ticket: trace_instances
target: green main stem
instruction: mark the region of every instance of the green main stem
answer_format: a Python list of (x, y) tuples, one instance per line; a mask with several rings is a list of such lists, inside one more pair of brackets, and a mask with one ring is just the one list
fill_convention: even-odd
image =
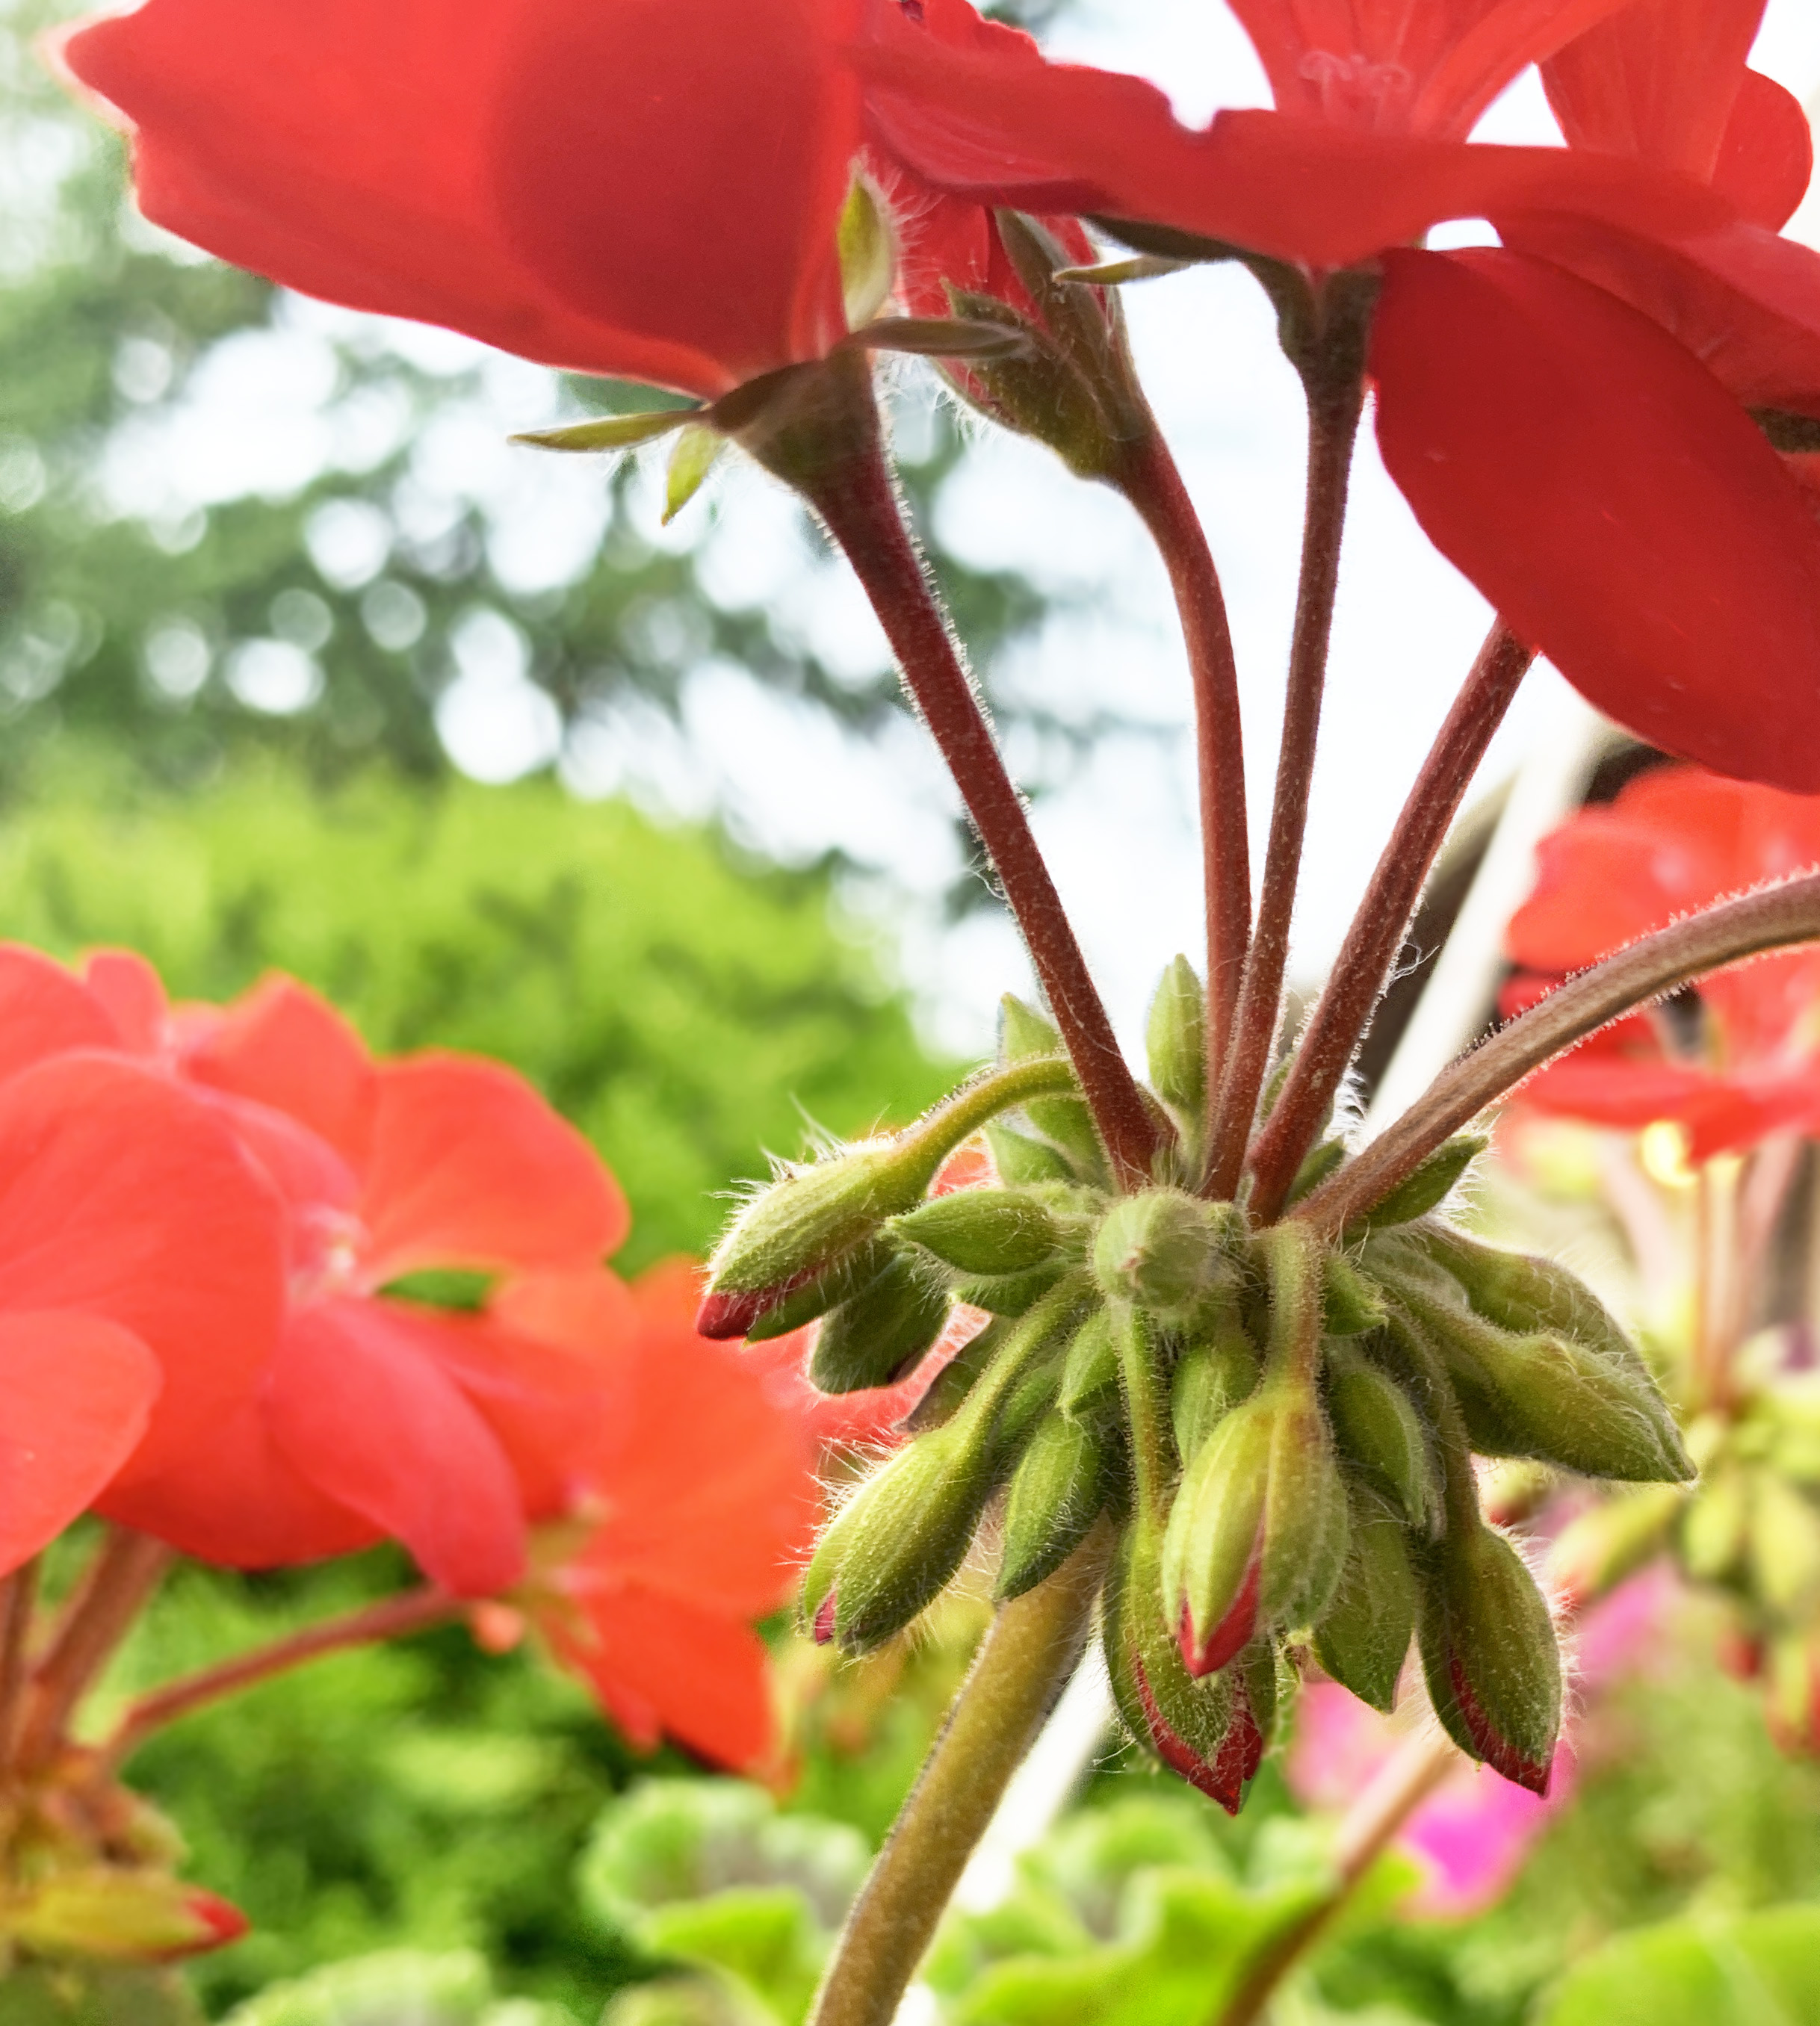
[(998, 1611), (932, 1751), (853, 1908), (811, 2012), (809, 2026), (890, 2026), (966, 1863), (1082, 1651), (1113, 1545), (1111, 1523), (1103, 1516), (1089, 1537), (1052, 1577)]
[(1229, 1200), (1237, 1194), (1258, 1098), (1274, 1048), (1318, 734), (1354, 448), (1362, 408), (1363, 378), (1356, 370), (1327, 374), (1317, 367), (1307, 370), (1310, 426), (1303, 547), (1277, 775), (1257, 923), (1250, 947), (1211, 1138), (1205, 1195)]

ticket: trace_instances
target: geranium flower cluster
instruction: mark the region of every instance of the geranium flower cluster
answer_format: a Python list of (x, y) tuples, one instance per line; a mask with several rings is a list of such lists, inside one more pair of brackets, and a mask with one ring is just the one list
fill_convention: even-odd
[[(765, 1649), (752, 1625), (784, 1600), (817, 1510), (814, 1467), (823, 1438), (875, 1432), (876, 1413), (828, 1425), (807, 1387), (694, 1333), (694, 1275), (668, 1269), (628, 1286), (603, 1263), (629, 1228), (625, 1199), (598, 1155), (518, 1075), (487, 1060), (435, 1052), (378, 1062), (332, 1007), (293, 979), (274, 975), (229, 1007), (168, 1004), (155, 972), (130, 952), (101, 952), (74, 972), (28, 949), (0, 946), (0, 1346), (6, 1468), (0, 1475), (0, 1571), (17, 1613), (31, 1559), (84, 1512), (113, 1523), (85, 1597), (88, 1631), (61, 1634), (24, 1674), (6, 1665), (4, 1780), (14, 1799), (6, 1864), (31, 1848), (31, 1890), (0, 1892), (0, 1936), (31, 1947), (73, 1920), (73, 1893), (102, 1952), (155, 1954), (231, 1939), (238, 1928), (190, 1890), (167, 1885), (137, 1810), (66, 1743), (65, 1722), (172, 1549), (216, 1565), (254, 1570), (313, 1562), (392, 1540), (410, 1552), (427, 1582), (356, 1622), (359, 1637), (466, 1615), (490, 1645), (536, 1630), (639, 1748), (669, 1737), (721, 1765), (753, 1767), (773, 1750), (776, 1725)], [(155, 1693), (106, 1758), (120, 1757), (152, 1726), (218, 1691), (208, 1682)], [(426, 1298), (451, 1270), (484, 1292), (465, 1310)], [(260, 1676), (241, 1656), (219, 1685)], [(69, 1781), (101, 1796), (72, 1813)]]

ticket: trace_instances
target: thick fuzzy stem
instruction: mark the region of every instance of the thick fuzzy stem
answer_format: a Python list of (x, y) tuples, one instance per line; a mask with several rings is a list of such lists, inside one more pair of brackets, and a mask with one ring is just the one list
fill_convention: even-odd
[(1221, 585), (1205, 535), (1173, 460), (1160, 435), (1152, 433), (1135, 445), (1114, 481), (1144, 521), (1168, 569), (1187, 647), (1195, 705), (1207, 958), (1207, 1038), (1208, 1104), (1215, 1103), (1235, 1014), (1251, 928), (1249, 850), (1241, 717), (1234, 650)]
[(1820, 875), (1815, 873), (1729, 901), (1646, 937), (1576, 976), (1442, 1073), (1417, 1103), (1360, 1155), (1296, 1206), (1293, 1214), (1335, 1233), (1366, 1213), (1442, 1142), (1542, 1065), (1608, 1023), (1709, 973), (1775, 949), (1820, 940)]
[(133, 1702), (101, 1750), (104, 1763), (116, 1767), (153, 1733), (179, 1718), (256, 1684), (333, 1652), (403, 1636), (446, 1622), (460, 1614), (463, 1605), (441, 1590), (426, 1589), (407, 1592), (303, 1629), (274, 1642), (168, 1683)]
[(1315, 756), (1353, 453), (1362, 404), (1362, 376), (1349, 364), (1341, 371), (1308, 373), (1310, 438), (1303, 547), (1276, 787), (1257, 923), (1250, 947), (1213, 1130), (1205, 1193), (1215, 1199), (1229, 1199), (1237, 1193), (1257, 1104), (1274, 1044)]
[(1007, 1785), (1079, 1658), (1111, 1552), (1113, 1530), (1105, 1518), (1053, 1577), (999, 1610), (922, 1773), (853, 1908), (819, 1992), (809, 2026), (889, 2026), (970, 1855), (989, 1824)]
[(1262, 1222), (1274, 1220), (1352, 1058), (1395, 962), (1424, 882), (1476, 769), (1534, 657), (1534, 650), (1517, 640), (1500, 622), (1495, 623), (1417, 778), (1350, 926), (1326, 986), (1302, 1035), (1288, 1078), (1249, 1156), (1254, 1177), (1252, 1211)]
[(1156, 1131), (1123, 1055), (1030, 827), (1025, 805), (1005, 768), (986, 716), (904, 521), (881, 444), (869, 387), (842, 412), (846, 431), (831, 451), (772, 464), (802, 491), (849, 559), (895, 651), (906, 683), (955, 780), (1027, 944), (1040, 982), (1116, 1173), (1128, 1188), (1148, 1181)]
[(49, 1651), (31, 1678), (17, 1741), (17, 1765), (28, 1774), (43, 1766), (55, 1755), (76, 1705), (117, 1648), (173, 1559), (172, 1550), (153, 1537), (118, 1527), (109, 1534), (65, 1613)]

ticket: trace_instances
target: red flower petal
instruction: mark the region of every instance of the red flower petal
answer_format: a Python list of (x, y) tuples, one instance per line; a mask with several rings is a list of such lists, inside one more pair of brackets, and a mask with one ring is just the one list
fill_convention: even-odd
[(292, 1317), (267, 1385), (269, 1424), (278, 1451), (318, 1489), (403, 1542), (431, 1580), (459, 1596), (487, 1596), (511, 1586), (523, 1572), (524, 1531), (515, 1481), (500, 1444), (475, 1408), (385, 1304), (354, 1298), (314, 1303)]
[(9, 1571), (43, 1548), (94, 1501), (138, 1446), (164, 1380), (159, 1361), (139, 1339), (117, 1325), (94, 1316), (67, 1312), (0, 1314), (0, 1572)]
[(103, 949), (90, 953), (83, 964), (83, 981), (114, 1022), (120, 1045), (136, 1055), (156, 1055), (162, 1048), (169, 1004), (156, 968), (136, 952), (122, 949)]
[(1637, 1129), (1660, 1120), (1679, 1120), (1708, 1100), (1714, 1088), (1710, 1074), (1694, 1066), (1622, 1059), (1582, 1048), (1539, 1072), (1521, 1087), (1522, 1101), (1545, 1111), (1616, 1129)]
[(197, 1081), (286, 1114), (335, 1149), (358, 1170), (370, 1152), (378, 1088), (369, 1053), (348, 1022), (320, 997), (289, 976), (273, 975), (226, 1010), (186, 1052), (184, 1069)]
[(1177, 124), (1162, 94), (1140, 79), (1081, 66), (1044, 63), (1017, 43), (964, 48), (920, 32), (893, 5), (879, 4), (869, 16), (872, 38), (854, 57), (868, 83), (868, 114), (876, 141), (925, 180), (956, 194), (1034, 211), (1093, 213), (1158, 222), (1312, 267), (1343, 267), (1416, 239), (1440, 220), (1532, 211), (1591, 215), (1644, 232), (1691, 232), (1727, 223), (1732, 214), (1722, 201), (1691, 182), (1623, 160), (1551, 149), (1505, 148), (1347, 130), (1304, 117), (1259, 111), (1222, 112), (1204, 132)]
[(360, 1550), (386, 1538), (385, 1529), (330, 1498), (293, 1468), (273, 1442), (263, 1406), (255, 1401), (244, 1405), (212, 1435), (205, 1450), (178, 1470), (109, 1493), (101, 1508), (109, 1518), (155, 1535), (186, 1553), (219, 1566), (258, 1570), (305, 1564)]
[(0, 1310), (79, 1308), (110, 1321), (140, 1339), (159, 1360), (166, 1379), (143, 1443), (127, 1468), (131, 1477), (149, 1476), (182, 1457), (250, 1393), (276, 1339), (283, 1297), (283, 1225), (278, 1200), (210, 1109), (167, 1080), (116, 1058), (75, 1054), (46, 1061), (0, 1086)]
[(366, 1172), (362, 1210), (370, 1240), (366, 1265), (374, 1284), (431, 1265), (508, 1269), (580, 1265), (619, 1245), (629, 1226), (629, 1213), (620, 1188), (580, 1134), (555, 1114), (521, 1077), (493, 1063), (438, 1053), (381, 1066), (371, 1156)]
[(1631, 0), (1631, 3), (1554, 55), (1542, 66), (1544, 87), (1571, 146), (1636, 157), (1708, 181), (1713, 174), (1741, 88), (1748, 53), (1764, 11), (1765, 0)]
[(1592, 702), (1648, 740), (1726, 772), (1799, 790), (1820, 787), (1820, 533), (1779, 459), (1708, 373), (1638, 312), (1547, 263), (1505, 252), (1390, 252), (1372, 338), (1378, 434), (1385, 462), (1432, 540)]
[(65, 47), (69, 68), (135, 126), (138, 189), (147, 215), (224, 258), (311, 293), (357, 307), (451, 326), (511, 351), (573, 369), (657, 381), (709, 395), (797, 357), (840, 310), (833, 234), (858, 127), (851, 89), (834, 73), (834, 25), (812, 0), (722, 0), (683, 31), (662, 0), (401, 0), (377, 9), (367, 0), (151, 0), (138, 12), (79, 30)]
[(650, 1749), (659, 1729), (717, 1764), (735, 1770), (749, 1770), (767, 1757), (774, 1737), (774, 1720), (767, 1655), (761, 1640), (745, 1624), (635, 1585), (586, 1600), (586, 1635), (547, 1626), (560, 1657), (584, 1675), (636, 1745)]
[(60, 965), (37, 952), (19, 945), (0, 945), (0, 1080), (53, 1055), (73, 1049), (106, 1049), (119, 1046), (120, 1034), (106, 1009), (86, 985)]
[(1714, 169), (1712, 183), (1749, 221), (1778, 231), (1799, 208), (1812, 180), (1814, 158), (1814, 138), (1804, 108), (1792, 94), (1771, 79), (1747, 69)]

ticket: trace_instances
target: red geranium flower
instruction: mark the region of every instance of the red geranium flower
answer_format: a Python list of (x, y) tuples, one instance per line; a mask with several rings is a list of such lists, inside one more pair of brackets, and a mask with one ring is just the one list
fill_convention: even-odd
[(63, 61), (132, 131), (140, 201), (149, 218), (224, 258), (304, 292), (357, 308), (445, 325), (555, 367), (655, 382), (712, 399), (755, 376), (821, 355), (846, 331), (835, 232), (860, 138), (858, 93), (837, 54), (853, 0), (701, 0), (684, 16), (663, 0), (149, 0), (135, 13), (81, 27), (62, 45)]
[[(982, 25), (971, 38), (932, 34), (894, 0), (875, 0), (863, 65), (874, 137), (930, 182), (974, 198), (1166, 224), (1319, 272), (1377, 259), (1383, 275), (1370, 355), (1383, 459), (1432, 540), (1592, 701), (1649, 739), (1729, 772), (1800, 790), (1820, 785), (1820, 537), (1800, 487), (1726, 387), (1652, 315), (1528, 252), (1423, 252), (1409, 244), (1442, 219), (1472, 215), (1647, 245), (1724, 233), (1785, 201), (1801, 152), (1781, 102), (1715, 60), (1700, 110), (1701, 149), (1501, 149), (1464, 139), (1476, 116), (1526, 64), (1553, 57), (1616, 10), (1608, 0), (1462, 0), (1424, 7), (1242, 0), (1236, 9), (1266, 62), (1281, 110), (1223, 113), (1203, 132), (1178, 126), (1160, 94), (1136, 79), (1042, 61), (1026, 39)], [(1820, 289), (1820, 259), (1767, 234), (1785, 289)], [(1763, 0), (1715, 0), (1730, 49)], [(1775, 104), (1774, 142), (1758, 138), (1764, 106)]]
[[(1820, 864), (1820, 798), (1801, 798), (1678, 767), (1646, 773), (1628, 785), (1610, 806), (1585, 809), (1542, 843), (1538, 885), (1508, 930), (1508, 950), (1523, 971), (1505, 993), (1507, 1011), (1535, 1000), (1568, 972), (1722, 897)], [(1685, 1127), (1694, 1159), (1749, 1146), (1773, 1132), (1820, 1130), (1820, 954), (1809, 949), (1770, 956), (1700, 982), (1697, 1002), (1630, 1015), (1588, 1041), (1523, 1086), (1523, 1100), (1544, 1111), (1627, 1129), (1670, 1119)]]
[(818, 1446), (797, 1402), (777, 1398), (765, 1368), (739, 1349), (702, 1340), (693, 1331), (693, 1306), (676, 1300), (676, 1274), (662, 1273), (627, 1287), (600, 1271), (529, 1276), (504, 1284), (492, 1313), (521, 1337), (543, 1341), (603, 1368), (613, 1383), (613, 1413), (592, 1430), (573, 1526), (554, 1527), (534, 1553), (532, 1572), (518, 1597), (558, 1659), (584, 1677), (635, 1747), (651, 1750), (665, 1734), (720, 1764), (747, 1770), (766, 1758), (775, 1731), (767, 1653), (751, 1623), (787, 1600), (812, 1532), (820, 1503), (813, 1468)]
[(289, 1213), (289, 1297), (283, 1327), (260, 1380), (207, 1445), (112, 1497), (109, 1511), (206, 1560), (249, 1567), (315, 1560), (391, 1537), (404, 1542), (432, 1579), (458, 1595), (488, 1595), (511, 1584), (523, 1570), (525, 1523), (567, 1510), (579, 1457), (595, 1441), (612, 1384), (595, 1360), (514, 1335), (484, 1317), (458, 1314), (382, 1291), (401, 1276), (438, 1266), (499, 1273), (591, 1264), (622, 1240), (628, 1222), (623, 1196), (595, 1155), (519, 1077), (490, 1062), (434, 1053), (376, 1064), (341, 1018), (293, 980), (274, 978), (228, 1010), (185, 1007), (167, 1017), (156, 977), (138, 960), (114, 954), (90, 961), (90, 999), (116, 1007), (122, 1036), (182, 1078), (272, 1179)]

